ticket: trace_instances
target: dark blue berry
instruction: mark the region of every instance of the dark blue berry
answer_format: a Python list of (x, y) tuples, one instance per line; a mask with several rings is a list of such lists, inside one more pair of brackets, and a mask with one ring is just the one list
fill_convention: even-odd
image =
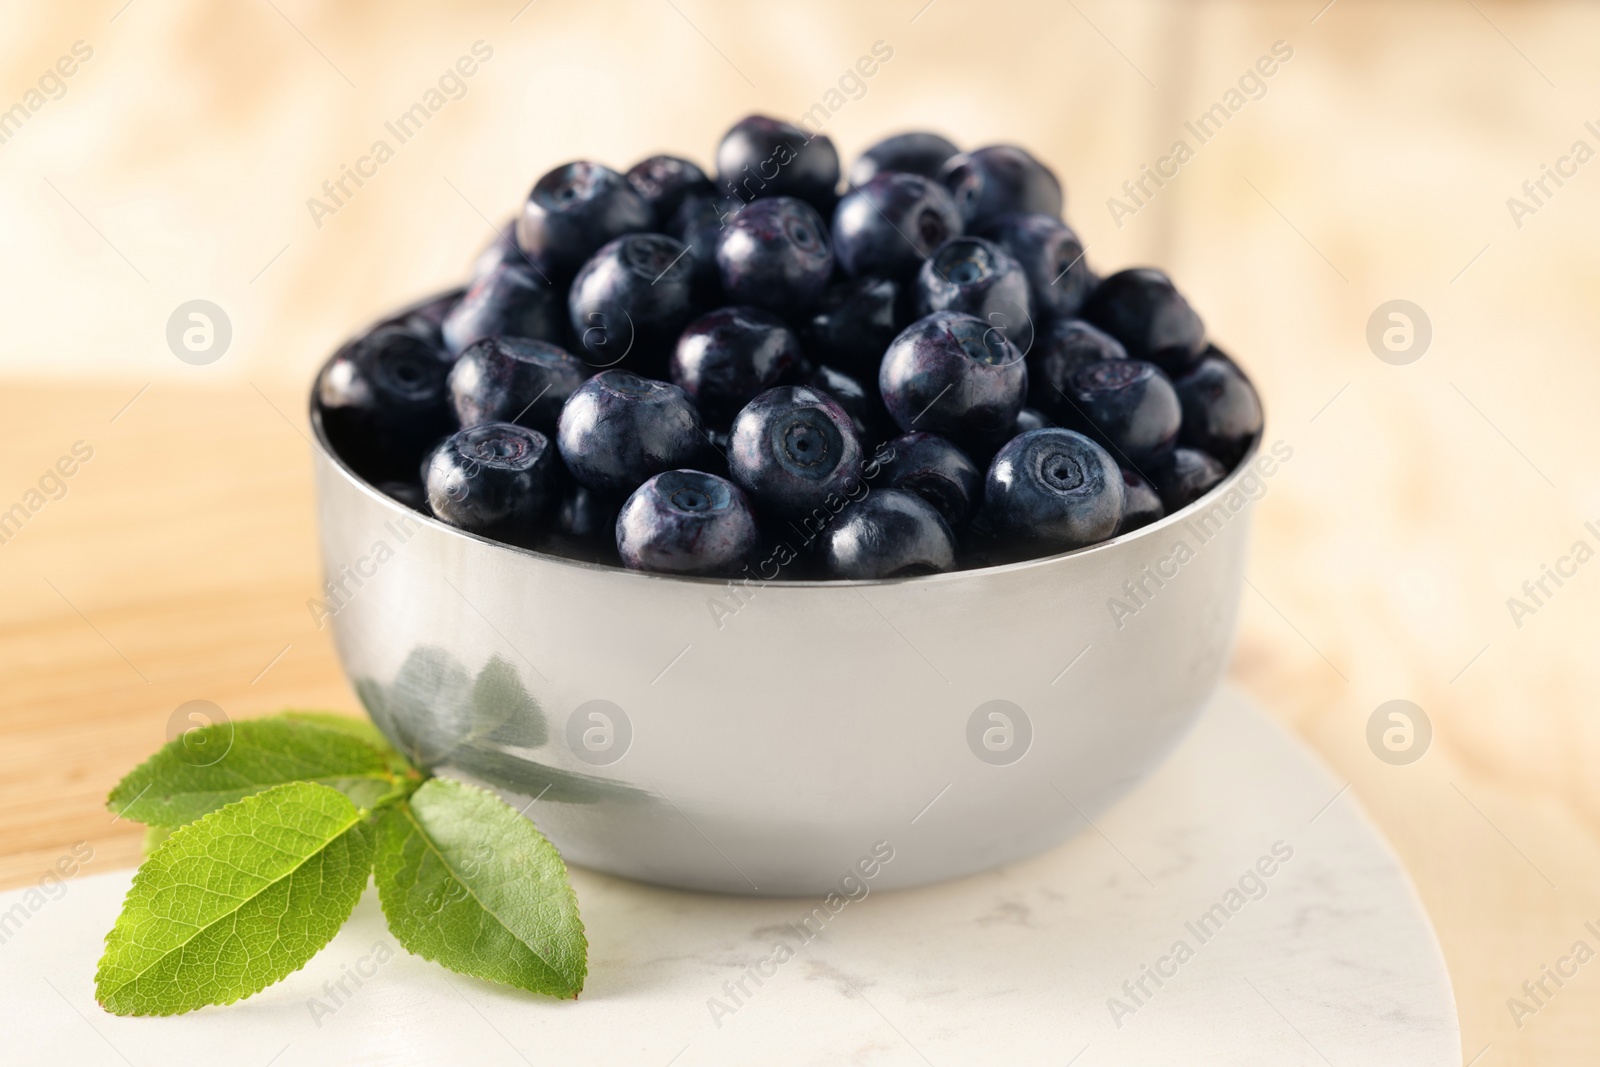
[(1151, 471), (1151, 479), (1167, 512), (1173, 513), (1202, 497), (1223, 480), (1227, 472), (1220, 462), (1205, 452), (1181, 446), (1172, 451), (1166, 461)]
[(1166, 513), (1159, 495), (1152, 484), (1138, 472), (1124, 465), (1121, 469), (1124, 485), (1124, 510), (1122, 519), (1116, 531), (1118, 535), (1128, 533), (1148, 525), (1162, 518)]
[(882, 464), (880, 473), (874, 484), (915, 493), (934, 507), (952, 529), (960, 529), (971, 516), (982, 498), (984, 473), (962, 450), (946, 439), (931, 433), (916, 432), (904, 435), (889, 442), (888, 448), (892, 456)]
[(423, 337), (436, 348), (443, 349), (442, 325), (445, 319), (465, 294), (465, 288), (455, 288), (422, 299), (388, 316), (376, 326), (401, 326)]
[(802, 329), (801, 337), (806, 351), (814, 358), (854, 375), (869, 379), (875, 378), (883, 353), (903, 326), (899, 317), (901, 289), (895, 282), (884, 278), (860, 277), (830, 285)]
[(891, 417), (903, 432), (922, 431), (940, 434), (965, 447), (991, 447), (1011, 434), (1027, 390), (1027, 364), (1003, 332), (970, 315), (943, 311), (921, 318), (900, 334), (885, 353), (878, 377), (879, 390)]
[(878, 489), (848, 507), (822, 534), (821, 563), (827, 577), (851, 580), (870, 580), (917, 576), (951, 570), (955, 564), (955, 541), (948, 525), (936, 509), (916, 493), (893, 489)]
[(449, 386), (454, 410), (462, 428), (490, 422), (514, 422), (553, 437), (562, 406), (588, 375), (583, 362), (557, 346), (545, 342), (515, 337), (490, 337), (474, 343), (462, 351), (450, 373)]
[(1122, 343), (1082, 319), (1056, 319), (1036, 331), (1034, 348), (1029, 352), (1029, 404), (1058, 422), (1072, 421), (1077, 414), (1067, 400), (1068, 383), (1072, 374), (1081, 367), (1094, 362), (1128, 358)]
[(654, 375), (663, 371), (675, 340), (693, 314), (692, 265), (686, 247), (665, 234), (628, 234), (605, 244), (582, 268), (572, 283), (567, 302), (573, 334), (592, 367), (611, 367), (623, 363)]
[(429, 508), (437, 518), (460, 528), (519, 544), (531, 544), (559, 497), (557, 453), (543, 433), (510, 423), (488, 423), (459, 431), (440, 444), (423, 464), (423, 477)]
[(1046, 428), (1054, 424), (1041, 412), (1035, 409), (1025, 407), (1019, 412), (1015, 425), (1015, 433), (1019, 434), (1038, 429)]
[(806, 202), (789, 197), (773, 197), (752, 202), (725, 224), (716, 251), (723, 289), (733, 302), (763, 307), (787, 317), (796, 317), (816, 303), (829, 281), (835, 263), (820, 216)]
[(617, 548), (625, 565), (634, 569), (692, 575), (735, 575), (742, 569), (758, 545), (759, 535), (756, 520), (743, 491), (724, 478), (694, 470), (673, 470), (653, 476), (630, 495), (616, 522)]
[(1054, 173), (1023, 149), (1007, 145), (997, 145), (977, 149), (948, 159), (941, 173), (941, 179), (952, 194), (968, 228), (972, 229), (989, 219), (1011, 212), (1034, 212), (1060, 216), (1063, 203), (1062, 189)]
[(516, 336), (559, 343), (564, 335), (566, 312), (562, 293), (524, 264), (506, 261), (478, 278), (442, 322), (442, 337), (449, 352), (458, 354), (475, 341), (492, 336)]
[(1069, 379), (1067, 392), (1075, 413), (1092, 427), (1092, 435), (1103, 441), (1120, 461), (1145, 471), (1164, 460), (1176, 445), (1182, 416), (1178, 395), (1170, 380), (1156, 365), (1140, 360), (1105, 360), (1080, 367)]
[(849, 417), (864, 451), (869, 450), (883, 435), (889, 420), (875, 389), (870, 389), (855, 377), (826, 365), (817, 365), (806, 379), (806, 384), (827, 394), (843, 408)]
[(1180, 439), (1182, 444), (1207, 452), (1230, 467), (1237, 463), (1262, 429), (1264, 416), (1254, 388), (1232, 361), (1219, 353), (1215, 356), (1207, 354), (1191, 371), (1174, 382), (1182, 405), (1183, 417)]
[(409, 508), (425, 514), (430, 514), (427, 503), (425, 491), (419, 482), (412, 480), (389, 480), (378, 483), (376, 487), (379, 491)]
[(496, 231), (474, 261), (472, 272), (473, 279), (481, 278), (503, 263), (512, 262), (520, 264), (531, 269), (531, 264), (524, 256), (516, 241), (516, 220), (514, 216)]
[(682, 390), (669, 383), (642, 378), (628, 371), (612, 369), (590, 378), (572, 394), (559, 416), (557, 442), (560, 453), (573, 477), (584, 486), (606, 493), (627, 495), (655, 473), (694, 465), (707, 445), (700, 415)]
[(1021, 353), (1026, 354), (1032, 347), (1034, 332), (1028, 281), (1019, 264), (996, 244), (978, 237), (957, 237), (947, 242), (922, 264), (918, 278), (919, 313), (924, 315), (939, 311), (963, 312), (976, 317), (1003, 333)]
[(760, 198), (781, 196), (801, 198), (820, 211), (831, 212), (840, 175), (839, 157), (832, 141), (824, 135), (813, 135), (789, 123), (753, 114), (736, 124), (725, 134), (716, 153), (719, 193), (749, 202)]
[(700, 167), (688, 160), (668, 155), (656, 155), (637, 163), (625, 175), (631, 186), (652, 209), (658, 227), (663, 227), (671, 220), (685, 199), (691, 196), (714, 196), (713, 184)]
[(962, 232), (962, 220), (947, 190), (934, 180), (914, 174), (887, 172), (852, 190), (841, 201), (833, 217), (832, 232), (834, 252), (840, 268), (849, 276), (873, 275), (910, 282), (926, 259), (945, 241)]
[(1202, 321), (1164, 272), (1149, 268), (1136, 268), (1122, 271), (1107, 277), (1091, 292), (1082, 309), (1082, 316), (1121, 342), (1131, 357), (1157, 363), (1170, 374), (1183, 374), (1196, 361), (1204, 346), (1205, 329)]
[(803, 357), (799, 341), (779, 317), (759, 307), (732, 306), (712, 311), (691, 322), (680, 336), (671, 359), (671, 378), (697, 406), (705, 422), (714, 428), (727, 428), (741, 409), (758, 394), (777, 385), (798, 370)]
[(1047, 319), (1077, 316), (1096, 282), (1085, 258), (1083, 244), (1072, 230), (1056, 216), (1042, 213), (1012, 213), (993, 218), (981, 226), (978, 235), (996, 242), (1018, 262), (1027, 278), (1032, 308), (1036, 318)]
[(543, 538), (536, 545), (545, 551), (572, 558), (615, 565), (621, 562), (617, 555), (615, 529), (622, 499), (614, 495), (598, 492), (581, 485), (569, 484)]
[(573, 539), (586, 541), (601, 540), (610, 543), (614, 541), (616, 518), (620, 508), (619, 497), (596, 491), (577, 483), (568, 488), (557, 514), (556, 525), (560, 532)]
[(604, 244), (627, 233), (649, 230), (654, 222), (654, 212), (623, 175), (595, 162), (580, 161), (557, 167), (540, 178), (532, 188), (517, 224), (517, 243), (530, 262), (552, 282), (564, 282)]
[(404, 326), (390, 324), (343, 345), (319, 375), (316, 392), (320, 415), (334, 450), (369, 481), (412, 478), (425, 452), (456, 427), (448, 390), (449, 358), (426, 338)]
[(914, 131), (889, 137), (868, 148), (852, 165), (848, 180), (851, 186), (860, 187), (884, 172), (912, 173), (929, 178), (939, 178), (945, 163), (959, 152), (958, 148), (946, 138), (931, 132)]
[(725, 477), (730, 477), (728, 458), (728, 451), (731, 446), (731, 436), (729, 431), (706, 427), (705, 431), (708, 449), (699, 465), (700, 469)]
[(1023, 434), (1009, 441), (993, 459), (986, 477), (983, 516), (987, 526), (1001, 541), (1045, 555), (1099, 542), (1115, 534), (1124, 510), (1124, 483), (1118, 465), (1104, 449), (1080, 433), (1060, 428), (1046, 428)]
[(756, 397), (737, 415), (732, 428), (728, 457), (732, 479), (746, 491), (761, 508), (781, 516), (801, 515), (847, 495), (860, 481), (862, 450), (849, 416), (836, 401), (819, 391), (803, 385), (774, 388)]
[(722, 302), (721, 276), (716, 257), (716, 248), (721, 235), (731, 218), (746, 206), (744, 202), (729, 198), (716, 198), (692, 195), (687, 197), (664, 227), (665, 231), (690, 249), (695, 297), (698, 306), (707, 306)]

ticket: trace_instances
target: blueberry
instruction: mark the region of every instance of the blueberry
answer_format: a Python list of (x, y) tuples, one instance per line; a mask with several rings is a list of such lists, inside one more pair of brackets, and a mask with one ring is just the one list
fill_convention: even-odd
[(625, 176), (631, 186), (650, 207), (659, 226), (665, 225), (675, 214), (685, 199), (691, 196), (711, 196), (714, 192), (712, 183), (700, 167), (688, 160), (668, 155), (656, 155), (643, 160), (630, 169)]
[(626, 357), (629, 366), (654, 373), (662, 370), (680, 332), (693, 315), (692, 266), (686, 246), (663, 234), (629, 234), (607, 243), (585, 264), (573, 281), (567, 300), (573, 334), (593, 367), (618, 366)]
[(1102, 541), (1115, 533), (1124, 512), (1124, 483), (1118, 466), (1106, 451), (1083, 435), (1067, 429), (1049, 428), (1028, 432), (1009, 441), (994, 458), (986, 477), (983, 516), (988, 526), (1000, 539), (1041, 554), (1064, 551)]
[(1019, 411), (1015, 425), (1015, 435), (1052, 426), (1054, 424), (1043, 413), (1035, 409), (1026, 407)]
[(716, 207), (720, 198), (708, 195), (691, 195), (686, 196), (672, 213), (659, 222), (660, 230), (689, 246), (692, 254), (698, 254), (701, 259), (705, 258), (704, 250), (697, 248), (696, 236), (703, 231), (709, 231), (711, 238), (708, 246), (714, 261), (715, 238), (721, 227), (722, 214)]
[(1033, 313), (1042, 320), (1078, 315), (1096, 281), (1085, 259), (1083, 244), (1071, 228), (1052, 214), (1021, 212), (1002, 215), (989, 220), (980, 227), (979, 235), (998, 243), (1019, 263), (1027, 279)]
[(736, 575), (755, 551), (759, 538), (757, 523), (744, 492), (726, 479), (695, 470), (673, 470), (653, 476), (630, 495), (616, 522), (616, 541), (622, 560), (628, 567), (641, 570), (694, 575)]
[(1107, 277), (1091, 292), (1082, 310), (1082, 316), (1121, 342), (1131, 357), (1155, 362), (1170, 374), (1182, 374), (1195, 362), (1204, 345), (1205, 330), (1202, 321), (1164, 273), (1155, 269), (1137, 268), (1122, 271)]
[(621, 562), (616, 549), (616, 521), (620, 507), (620, 498), (615, 495), (597, 492), (581, 485), (569, 485), (544, 536), (536, 546), (542, 550), (563, 556), (591, 562), (617, 565)]
[(880, 439), (889, 420), (875, 389), (870, 389), (855, 377), (826, 365), (817, 365), (807, 377), (805, 384), (823, 392), (836, 401), (847, 414), (865, 452)]
[(1174, 381), (1184, 411), (1180, 439), (1183, 444), (1207, 452), (1230, 467), (1236, 464), (1262, 429), (1263, 413), (1256, 392), (1241, 371), (1218, 350), (1217, 355), (1207, 355), (1188, 373)]
[(519, 544), (531, 544), (558, 497), (556, 451), (543, 433), (510, 423), (488, 423), (459, 431), (445, 440), (424, 460), (423, 477), (429, 508), (441, 520), (466, 530)]
[(900, 334), (885, 353), (879, 372), (878, 385), (889, 414), (904, 433), (919, 430), (940, 434), (965, 447), (988, 447), (1010, 435), (1027, 390), (1027, 365), (1002, 332), (969, 315), (943, 311), (921, 318)]
[(1128, 533), (1148, 525), (1162, 518), (1166, 513), (1159, 495), (1151, 483), (1138, 472), (1124, 465), (1121, 469), (1124, 485), (1124, 510), (1122, 519), (1116, 531), (1118, 535)]
[(553, 436), (562, 406), (588, 375), (584, 364), (566, 351), (547, 342), (515, 337), (492, 337), (479, 340), (462, 351), (450, 373), (449, 387), (454, 410), (462, 428), (490, 422), (514, 422)]
[(878, 142), (866, 150), (851, 167), (848, 182), (851, 186), (863, 186), (880, 174), (887, 172), (913, 173), (928, 178), (939, 178), (945, 163), (959, 152), (959, 148), (945, 138), (932, 132), (915, 131), (892, 136)]
[(442, 322), (442, 337), (450, 353), (457, 354), (474, 342), (488, 336), (517, 336), (558, 343), (563, 338), (565, 313), (561, 292), (524, 265), (506, 261), (476, 280)]
[(596, 491), (582, 485), (571, 485), (564, 496), (556, 516), (556, 529), (565, 536), (576, 541), (589, 542), (602, 541), (614, 547), (615, 525), (620, 506), (617, 496)]
[(517, 225), (517, 242), (531, 263), (551, 282), (565, 282), (600, 246), (627, 233), (648, 230), (654, 223), (654, 212), (623, 175), (597, 163), (580, 161), (557, 167), (540, 178), (530, 191)]
[(854, 375), (873, 378), (884, 352), (902, 327), (898, 313), (901, 297), (900, 287), (892, 280), (873, 277), (860, 277), (830, 285), (802, 329), (801, 338), (806, 351), (815, 358)]
[(1221, 463), (1205, 452), (1181, 446), (1173, 451), (1166, 461), (1151, 471), (1151, 479), (1168, 514), (1177, 511), (1203, 496), (1223, 480), (1227, 472)]
[(611, 369), (591, 377), (571, 395), (559, 416), (557, 438), (559, 451), (573, 477), (584, 486), (603, 492), (626, 495), (656, 473), (693, 465), (707, 446), (700, 417), (689, 399), (677, 386), (644, 378), (625, 370)]
[(698, 469), (721, 478), (732, 477), (728, 472), (728, 431), (706, 429), (706, 449), (694, 466)]
[(423, 337), (436, 348), (443, 349), (442, 324), (449, 313), (465, 294), (465, 288), (455, 288), (421, 299), (393, 313), (380, 322), (379, 326), (394, 325), (404, 327)]
[(709, 449), (699, 466), (708, 473), (713, 473), (723, 477), (730, 477), (728, 458), (728, 452), (731, 445), (731, 436), (729, 431), (706, 427), (705, 432)]
[(407, 326), (389, 324), (343, 345), (319, 375), (316, 391), (321, 417), (335, 451), (370, 481), (411, 478), (426, 451), (455, 428), (447, 381), (451, 366), (447, 354)]
[(801, 515), (843, 497), (859, 483), (862, 449), (848, 415), (836, 401), (819, 391), (803, 385), (774, 388), (756, 397), (739, 414), (733, 423), (728, 458), (732, 477), (762, 508), (781, 516)]
[(747, 202), (766, 197), (795, 197), (805, 200), (821, 212), (831, 212), (840, 175), (839, 156), (830, 138), (812, 134), (790, 123), (754, 115), (737, 123), (726, 133), (717, 150), (716, 159), (720, 192)]
[(1082, 319), (1056, 319), (1043, 326), (1036, 334), (1034, 347), (1029, 354), (1029, 404), (1058, 421), (1070, 421), (1076, 414), (1067, 399), (1068, 382), (1075, 371), (1089, 363), (1127, 358), (1127, 352), (1120, 342)]
[(524, 256), (516, 241), (516, 219), (512, 218), (494, 232), (493, 236), (474, 261), (472, 272), (473, 279), (481, 278), (503, 263), (512, 262), (531, 268), (531, 264)]
[(1027, 278), (1018, 263), (998, 245), (978, 237), (957, 237), (948, 241), (923, 263), (918, 278), (918, 311), (924, 315), (939, 311), (963, 312), (977, 317), (1006, 336), (1023, 355), (1031, 349), (1034, 332)]
[(823, 568), (829, 577), (851, 580), (871, 580), (932, 574), (952, 569), (955, 564), (955, 540), (947, 524), (934, 507), (917, 494), (892, 488), (874, 491), (848, 507), (823, 533), (821, 551)]
[(1021, 211), (1060, 216), (1063, 204), (1062, 188), (1054, 174), (1024, 149), (997, 144), (952, 157), (946, 162), (940, 177), (953, 196), (969, 229), (1002, 214)]
[(1067, 394), (1077, 414), (1092, 427), (1092, 435), (1103, 441), (1120, 460), (1144, 471), (1164, 460), (1176, 446), (1182, 415), (1178, 395), (1169, 378), (1155, 365), (1141, 360), (1125, 359), (1100, 361), (1080, 367), (1069, 379)]
[(779, 317), (759, 307), (732, 306), (712, 311), (691, 322), (679, 338), (671, 360), (671, 379), (694, 401), (707, 425), (719, 428), (728, 427), (741, 409), (758, 394), (779, 384), (798, 369), (803, 357), (799, 341)]
[(419, 482), (410, 480), (387, 480), (377, 484), (376, 487), (379, 491), (407, 507), (425, 514), (430, 514), (427, 503), (425, 490)]
[(722, 302), (721, 276), (716, 257), (718, 240), (729, 221), (746, 205), (741, 201), (729, 198), (715, 198), (691, 195), (687, 197), (664, 227), (665, 231), (690, 249), (696, 303), (701, 307)]
[(915, 493), (933, 506), (952, 529), (959, 529), (966, 523), (980, 502), (983, 490), (984, 473), (963, 451), (946, 439), (931, 433), (915, 432), (894, 439), (887, 445), (892, 457), (883, 463), (878, 483), (888, 488)]
[(909, 282), (924, 262), (943, 242), (962, 232), (962, 220), (946, 188), (931, 179), (915, 174), (887, 172), (854, 189), (842, 199), (832, 219), (833, 248), (840, 268), (849, 276), (873, 275)]
[(774, 197), (752, 202), (726, 223), (718, 242), (716, 256), (724, 290), (734, 302), (759, 306), (789, 317), (799, 315), (816, 302), (830, 279), (835, 262), (820, 217), (806, 202), (788, 197)]

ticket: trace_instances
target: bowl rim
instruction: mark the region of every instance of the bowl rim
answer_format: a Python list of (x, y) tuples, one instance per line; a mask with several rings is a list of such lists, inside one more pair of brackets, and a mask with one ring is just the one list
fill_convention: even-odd
[(1203, 510), (1243, 479), (1261, 453), (1266, 436), (1265, 404), (1263, 408), (1263, 425), (1233, 469), (1213, 489), (1181, 509), (1136, 530), (1061, 553), (995, 565), (954, 570), (932, 574), (876, 579), (795, 579), (734, 576), (712, 577), (653, 572), (580, 560), (507, 543), (456, 527), (408, 506), (381, 491), (354, 470), (335, 449), (327, 436), (316, 384), (334, 357), (327, 359), (313, 379), (308, 405), (314, 448), (347, 482), (396, 513), (456, 537), (555, 566), (651, 581), (675, 583), (725, 589), (731, 586), (792, 589), (833, 589), (941, 583), (973, 579), (983, 576), (1014, 573), (1055, 565), (1071, 559), (1085, 558), (1153, 537)]

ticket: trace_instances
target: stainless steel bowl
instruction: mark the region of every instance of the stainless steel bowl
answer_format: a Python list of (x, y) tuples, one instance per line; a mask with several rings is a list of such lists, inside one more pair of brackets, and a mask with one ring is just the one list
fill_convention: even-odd
[(435, 770), (491, 786), (527, 813), (573, 863), (649, 882), (730, 893), (803, 894), (909, 886), (955, 877), (1032, 855), (1063, 841), (1149, 772), (1182, 736), (1218, 682), (1232, 646), (1253, 502), (1263, 487), (1256, 450), (1207, 498), (1145, 529), (1090, 548), (1018, 564), (923, 577), (858, 583), (782, 581), (752, 584), (661, 576), (596, 566), (491, 542), (420, 515), (364, 483), (332, 451), (313, 400), (316, 493), (327, 586), (311, 612), (333, 631), (343, 665), (375, 722), (396, 745)]

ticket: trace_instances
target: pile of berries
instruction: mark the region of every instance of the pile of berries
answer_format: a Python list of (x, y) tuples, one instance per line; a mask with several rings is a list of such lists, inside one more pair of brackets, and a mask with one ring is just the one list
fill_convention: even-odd
[(831, 140), (769, 117), (748, 117), (728, 131), (717, 151), (715, 181), (689, 160), (655, 155), (622, 174), (594, 162), (568, 163), (539, 178), (518, 215), (478, 258), (471, 285), (406, 308), (343, 346), (323, 369), (316, 388), (320, 415), (332, 446), (357, 472), (393, 497), (466, 531), (541, 551), (672, 574), (861, 579), (915, 575), (1061, 553), (1141, 527), (1205, 495), (1246, 454), (1263, 427), (1259, 398), (1237, 365), (1207, 340), (1201, 320), (1163, 272), (1137, 268), (1098, 278), (1062, 216), (1063, 189), (1052, 171), (1023, 149), (999, 144), (966, 152), (931, 132), (896, 135), (869, 148), (844, 177)]

